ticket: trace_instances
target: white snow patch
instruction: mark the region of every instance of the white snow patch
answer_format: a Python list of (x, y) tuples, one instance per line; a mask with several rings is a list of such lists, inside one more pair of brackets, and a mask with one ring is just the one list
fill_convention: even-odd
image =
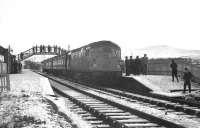
[(158, 86), (156, 86), (149, 81), (149, 79), (148, 81), (146, 77), (148, 76), (142, 75), (138, 76), (134, 75), (129, 76), (132, 77), (146, 86), (154, 91), (158, 92), (162, 92), (162, 89)]
[(54, 94), (47, 79), (28, 70), (24, 70), (21, 74), (10, 74), (11, 91), (6, 93), (2, 93), (0, 96), (1, 101), (0, 108), (0, 127), (27, 127), (31, 128), (35, 127), (54, 128), (62, 128), (60, 127), (70, 128), (72, 127), (69, 122), (68, 122), (61, 116), (57, 114), (57, 113), (45, 98), (44, 96), (47, 95), (52, 95)]
[(43, 97), (45, 95), (54, 95), (54, 93), (49, 82), (48, 78), (41, 77), (40, 80), (40, 86), (42, 86), (42, 93)]
[(70, 107), (69, 109), (68, 106), (64, 99), (65, 98), (57, 97), (56, 99), (52, 97), (48, 96), (45, 97), (47, 98), (53, 102), (57, 105), (59, 111), (64, 113), (70, 117), (72, 121), (72, 124), (76, 124), (79, 128), (93, 128), (93, 126), (85, 121), (78, 115), (70, 111)]
[[(183, 90), (183, 84), (184, 84), (183, 80), (179, 78), (179, 82), (176, 81), (176, 79), (173, 83), (172, 80), (171, 76), (159, 75), (132, 75), (128, 76), (125, 77), (131, 77), (133, 78), (144, 85), (145, 86), (151, 89), (153, 94), (154, 93), (155, 93), (168, 96), (183, 96), (186, 94), (183, 94), (181, 90)], [(200, 89), (200, 85), (199, 87), (197, 84), (192, 84), (192, 89)], [(178, 91), (175, 91), (176, 90)]]

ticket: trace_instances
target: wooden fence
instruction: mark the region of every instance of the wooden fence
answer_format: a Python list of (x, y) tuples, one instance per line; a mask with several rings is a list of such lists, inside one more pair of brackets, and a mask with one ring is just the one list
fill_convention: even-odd
[[(154, 60), (150, 60), (148, 64), (148, 74), (151, 75), (171, 75), (171, 67), (170, 69), (171, 60), (169, 59), (164, 59), (158, 60), (160, 59), (156, 59)], [(187, 67), (192, 73), (194, 77), (193, 76), (193, 81), (200, 83), (200, 65), (198, 64), (194, 64), (190, 62), (186, 61), (182, 59), (178, 60), (179, 59), (175, 60), (178, 66), (178, 75), (181, 76), (183, 75), (184, 68)]]

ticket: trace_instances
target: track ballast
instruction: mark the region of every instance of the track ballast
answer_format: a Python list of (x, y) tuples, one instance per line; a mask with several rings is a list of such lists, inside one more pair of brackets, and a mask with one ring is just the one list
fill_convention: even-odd
[[(110, 99), (105, 97), (106, 94), (108, 98), (109, 97), (112, 96), (112, 97), (119, 98), (122, 100), (127, 100), (130, 102), (134, 102), (137, 104), (138, 101), (142, 101), (139, 99), (133, 99), (119, 95), (111, 93), (106, 91), (98, 90), (78, 84), (72, 84), (72, 82), (71, 82), (50, 76), (47, 76), (51, 79), (61, 84), (60, 87), (56, 86), (53, 86), (55, 90), (56, 90), (63, 95), (68, 95), (67, 97), (80, 106), (84, 107), (84, 110), (90, 111), (90, 113), (96, 117), (100, 118), (102, 121), (107, 123), (111, 126), (108, 127), (138, 127), (150, 127), (161, 127), (180, 128), (185, 127), (180, 124), (175, 122), (163, 119), (160, 118), (152, 115), (151, 114), (142, 112), (120, 103), (114, 102), (114, 100), (110, 100)], [(83, 94), (77, 94), (78, 96), (77, 97), (73, 95), (69, 96), (69, 93), (68, 93), (61, 88), (70, 88), (77, 91)], [(146, 105), (151, 107), (155, 107), (158, 105), (152, 105), (144, 103), (141, 104)], [(166, 108), (161, 107), (163, 106), (158, 106), (157, 110), (158, 109), (162, 110)], [(184, 114), (177, 111), (173, 111), (174, 113), (182, 114)], [(172, 111), (167, 108), (167, 112), (168, 112)], [(190, 118), (196, 118), (194, 117), (190, 116), (192, 117)], [(70, 86), (68, 87), (65, 86)]]

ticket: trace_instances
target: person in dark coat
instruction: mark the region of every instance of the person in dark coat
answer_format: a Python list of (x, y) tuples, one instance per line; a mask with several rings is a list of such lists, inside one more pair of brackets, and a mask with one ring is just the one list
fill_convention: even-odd
[[(120, 60), (120, 65), (121, 73), (125, 73), (125, 65), (123, 60)], [(66, 53), (66, 52), (65, 51), (65, 53)]]
[(40, 45), (40, 53), (42, 53), (42, 45)]
[(130, 66), (129, 64), (130, 68), (129, 67), (130, 71), (130, 74), (134, 74), (134, 67), (135, 69), (134, 65), (134, 61), (131, 55), (130, 57), (130, 61), (129, 59)]
[(45, 47), (46, 46), (42, 45), (42, 51), (45, 52), (46, 52)]
[(139, 57), (140, 56), (136, 56), (135, 63), (135, 74), (138, 75), (141, 73), (141, 61)]
[(55, 45), (54, 48), (54, 52), (57, 54), (58, 49), (57, 51), (57, 45)]
[(128, 57), (126, 55), (125, 60), (125, 66), (126, 72), (126, 76), (129, 76), (130, 72), (128, 71), (130, 71), (129, 66), (130, 68)]
[(49, 44), (48, 46), (48, 52), (50, 53), (51, 52), (51, 48)]
[(170, 66), (172, 70), (172, 80), (174, 83), (174, 77), (176, 77), (177, 81), (178, 82), (179, 82), (177, 74), (177, 67), (178, 67), (174, 60), (172, 58), (172, 64), (171, 62)]
[(192, 74), (188, 69), (189, 68), (185, 68), (184, 75), (183, 74), (184, 85), (184, 89), (183, 93), (185, 93), (186, 89), (187, 84), (188, 85), (189, 91), (190, 94), (191, 92), (191, 80), (193, 75)]
[(61, 47), (58, 47), (58, 54), (61, 55)]
[(35, 47), (33, 45), (32, 49), (34, 55), (35, 53)]
[(35, 48), (36, 54), (37, 52), (37, 44)]
[(144, 55), (141, 59), (142, 70), (142, 74), (147, 75), (148, 67), (148, 59), (147, 54), (144, 54)]
[(23, 59), (24, 54), (22, 53), (20, 53), (20, 57), (22, 61)]

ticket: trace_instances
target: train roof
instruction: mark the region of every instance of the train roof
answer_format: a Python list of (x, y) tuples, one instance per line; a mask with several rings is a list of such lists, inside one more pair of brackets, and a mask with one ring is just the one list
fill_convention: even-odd
[[(120, 49), (120, 47), (116, 44), (111, 41), (101, 40), (103, 41), (99, 41), (95, 42), (89, 44), (76, 49), (74, 49), (70, 51), (69, 51), (65, 54), (71, 54), (71, 52), (74, 52), (79, 51), (83, 48), (89, 47), (92, 48), (106, 46), (114, 47), (118, 49)], [(53, 59), (61, 56), (56, 56), (51, 58), (50, 58), (43, 61), (42, 62), (42, 63)]]
[(105, 46), (109, 46), (114, 47), (118, 49), (120, 49), (120, 47), (116, 44), (111, 41), (101, 40), (103, 41), (99, 41), (95, 42), (89, 44), (73, 50), (71, 50), (71, 52), (75, 52), (78, 51), (83, 48), (88, 47), (92, 48)]
[(89, 46), (93, 47), (106, 46), (111, 46), (115, 47), (120, 48), (118, 45), (110, 41), (106, 41), (102, 40), (104, 41), (93, 42), (95, 43), (90, 43)]

